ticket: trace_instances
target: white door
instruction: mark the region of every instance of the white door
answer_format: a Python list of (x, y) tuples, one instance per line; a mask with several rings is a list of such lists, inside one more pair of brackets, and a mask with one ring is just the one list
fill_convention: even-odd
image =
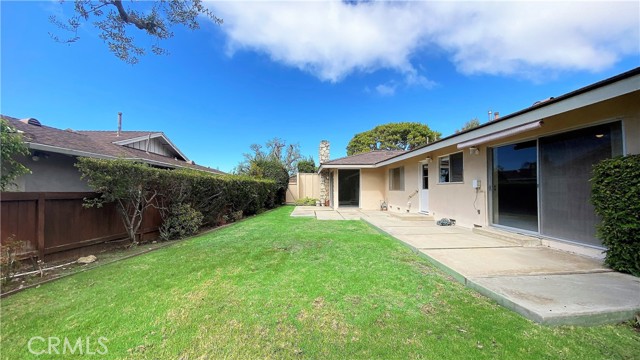
[(429, 213), (429, 193), (428, 195), (429, 189), (429, 172), (427, 163), (421, 163), (420, 166), (420, 175), (421, 179), (420, 184), (421, 184), (420, 195), (420, 205), (419, 209), (421, 213)]

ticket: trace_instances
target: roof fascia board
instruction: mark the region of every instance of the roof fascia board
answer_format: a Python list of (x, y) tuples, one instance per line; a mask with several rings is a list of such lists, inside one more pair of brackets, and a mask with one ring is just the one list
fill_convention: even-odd
[(76, 150), (48, 145), (29, 142), (24, 143), (31, 149), (45, 151), (67, 155), (79, 156), (96, 158), (105, 159), (115, 159), (116, 157), (108, 155), (93, 153), (84, 151)]
[[(150, 164), (156, 165), (160, 165), (166, 167), (173, 168), (177, 168), (194, 169), (193, 168), (186, 166), (181, 166), (176, 164), (172, 164), (159, 161), (135, 157), (118, 157), (76, 150), (35, 143), (26, 143), (30, 149), (45, 151), (67, 155), (87, 157), (105, 159), (121, 159), (131, 161), (138, 161)], [(204, 170), (193, 169), (200, 171)]]
[(489, 142), (501, 139), (515, 135), (521, 133), (530, 131), (542, 127), (544, 122), (542, 120), (536, 121), (513, 128), (498, 132), (495, 132), (489, 135), (485, 136), (478, 137), (474, 139), (464, 142), (459, 142), (456, 148), (461, 149), (473, 147)]
[(611, 84), (607, 85), (530, 111), (480, 128), (476, 130), (453, 136), (424, 147), (378, 163), (376, 167), (384, 166), (418, 156), (460, 143), (468, 141), (532, 122), (542, 120), (546, 118), (604, 101), (636, 91), (640, 90), (640, 75), (636, 75)]
[(320, 165), (318, 172), (324, 169), (353, 169), (370, 168), (374, 168), (377, 166), (375, 165), (370, 165), (372, 164), (366, 165), (349, 164), (335, 165), (326, 165), (322, 164), (324, 165)]
[(165, 133), (161, 133), (162, 138), (183, 158), (183, 160), (186, 161), (191, 161), (187, 157), (170, 139), (163, 134)]

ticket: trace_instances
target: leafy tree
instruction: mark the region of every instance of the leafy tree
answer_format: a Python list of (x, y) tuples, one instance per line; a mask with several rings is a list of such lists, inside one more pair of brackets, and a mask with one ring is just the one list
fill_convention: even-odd
[(164, 0), (143, 2), (131, 1), (126, 5), (120, 0), (74, 0), (74, 15), (69, 18), (62, 20), (52, 15), (49, 20), (60, 28), (73, 34), (70, 38), (62, 40), (56, 35), (50, 34), (53, 39), (60, 42), (72, 43), (79, 39), (78, 30), (83, 23), (93, 21), (93, 25), (101, 31), (100, 38), (107, 43), (110, 50), (120, 59), (133, 65), (138, 62), (138, 57), (145, 54), (145, 48), (137, 45), (129, 31), (133, 27), (144, 32), (156, 42), (150, 46), (154, 54), (167, 54), (166, 50), (157, 45), (159, 41), (173, 37), (170, 28), (175, 25), (183, 25), (193, 30), (199, 28), (198, 16), (205, 16), (220, 25), (224, 21), (217, 17), (204, 5), (202, 0)]
[(297, 163), (302, 157), (300, 154), (300, 148), (299, 144), (287, 144), (286, 141), (276, 137), (266, 142), (266, 150), (261, 144), (252, 144), (250, 147), (253, 153), (244, 153), (245, 160), (238, 165), (236, 169), (236, 173), (248, 175), (250, 173), (251, 165), (254, 160), (270, 160), (278, 163), (285, 169), (289, 176), (293, 176), (297, 171)]
[(90, 187), (95, 191), (100, 193), (100, 197), (93, 199), (85, 199), (85, 207), (102, 207), (104, 203), (115, 202), (133, 246), (138, 244), (136, 235), (142, 223), (144, 214), (146, 209), (156, 204), (156, 199), (160, 195), (159, 190), (160, 170), (152, 168), (148, 164), (136, 163), (124, 159), (112, 160), (86, 158), (80, 157), (76, 165), (82, 174), (82, 178), (87, 180)]
[(310, 156), (306, 159), (299, 160), (297, 165), (299, 174), (300, 173), (315, 173), (317, 170), (313, 157)]
[(261, 179), (270, 179), (275, 181), (279, 188), (286, 188), (289, 180), (289, 174), (281, 163), (275, 159), (271, 158), (264, 158), (262, 159), (254, 159), (251, 163), (249, 171), (246, 175)]
[(250, 147), (253, 153), (244, 154), (245, 160), (238, 165), (235, 170), (237, 174), (250, 176), (256, 178), (273, 180), (276, 184), (278, 201), (283, 200), (288, 184), (290, 176), (293, 176), (297, 170), (297, 164), (301, 157), (298, 144), (291, 144), (287, 145), (285, 141), (279, 138), (275, 138), (266, 142), (266, 151), (260, 144), (252, 144)]
[(23, 141), (22, 136), (15, 128), (11, 127), (5, 119), (0, 119), (0, 140), (1, 162), (0, 190), (4, 191), (11, 185), (15, 185), (14, 181), (19, 176), (30, 173), (29, 169), (15, 159), (16, 156), (21, 155), (29, 155), (29, 150)]
[(481, 123), (477, 117), (466, 122), (461, 129), (455, 131), (458, 133), (464, 131), (480, 126)]
[(398, 123), (390, 123), (377, 126), (371, 130), (356, 134), (350, 141), (347, 147), (347, 155), (352, 155), (377, 150), (410, 150), (434, 141), (439, 139), (441, 135), (439, 132), (432, 131), (427, 125), (416, 122), (402, 122)]
[(276, 188), (276, 201), (280, 203), (284, 200), (290, 176), (284, 165), (278, 159), (273, 156), (257, 156), (239, 165), (237, 169), (237, 173), (259, 179), (265, 179), (274, 181)]

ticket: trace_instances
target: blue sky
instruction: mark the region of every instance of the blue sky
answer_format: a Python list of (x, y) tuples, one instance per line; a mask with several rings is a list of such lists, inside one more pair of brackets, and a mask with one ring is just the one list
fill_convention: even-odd
[(86, 130), (116, 130), (118, 111), (123, 112), (123, 130), (162, 130), (194, 162), (229, 172), (240, 162), (252, 143), (263, 143), (275, 136), (300, 145), (303, 155), (312, 155), (317, 162), (318, 143), (324, 139), (331, 141), (331, 158), (345, 156), (347, 143), (353, 135), (387, 122), (419, 121), (448, 136), (474, 116), (485, 122), (488, 109), (506, 115), (532, 105), (535, 101), (562, 94), (625, 71), (640, 66), (640, 6), (638, 2), (611, 3), (433, 2), (390, 3), (290, 2), (214, 2), (206, 4), (225, 21), (221, 27), (203, 19), (201, 30), (192, 31), (179, 27), (174, 28), (175, 37), (159, 44), (171, 53), (167, 56), (146, 55), (134, 66), (113, 57), (92, 26), (86, 25), (79, 30), (80, 41), (69, 45), (57, 43), (50, 38), (49, 31), (63, 35), (48, 19), (50, 15), (70, 15), (70, 4), (60, 5), (57, 1), (43, 2), (1, 2), (1, 114), (20, 118), (35, 117), (48, 126)]

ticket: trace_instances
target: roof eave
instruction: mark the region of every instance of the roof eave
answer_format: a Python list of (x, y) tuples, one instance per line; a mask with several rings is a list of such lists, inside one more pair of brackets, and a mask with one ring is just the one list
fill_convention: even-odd
[(167, 163), (160, 161), (136, 157), (119, 157), (108, 155), (100, 154), (77, 150), (36, 143), (27, 142), (26, 145), (31, 149), (74, 156), (89, 157), (103, 159), (120, 159), (132, 161), (138, 161), (150, 164), (174, 169), (177, 168), (181, 168), (190, 169), (213, 174), (219, 174), (215, 172), (198, 169), (192, 167), (175, 164)]
[(319, 172), (324, 169), (353, 169), (370, 168), (374, 168), (377, 166), (374, 164), (334, 164), (336, 165), (328, 164), (321, 164), (318, 171)]
[(575, 91), (534, 107), (528, 108), (460, 134), (455, 134), (422, 147), (381, 162), (376, 166), (384, 166), (432, 152), (447, 147), (488, 135), (495, 132), (504, 131), (528, 123), (545, 119), (553, 116), (631, 93), (640, 90), (640, 72), (613, 82), (607, 82), (597, 87), (589, 86), (587, 91)]
[(150, 133), (150, 134), (133, 138), (122, 140), (112, 142), (113, 144), (125, 146), (133, 143), (149, 139), (157, 138), (161, 138), (185, 161), (189, 161), (186, 155), (181, 151), (177, 147), (174, 143), (170, 141), (168, 137), (162, 132), (156, 133)]

